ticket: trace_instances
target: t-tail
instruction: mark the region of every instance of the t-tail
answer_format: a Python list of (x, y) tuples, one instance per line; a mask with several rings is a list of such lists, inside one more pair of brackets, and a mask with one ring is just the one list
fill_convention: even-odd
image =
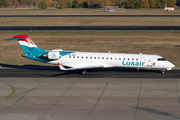
[(34, 52), (39, 52), (37, 51), (42, 52), (46, 51), (47, 50), (38, 48), (30, 38), (28, 35), (15, 35), (17, 36), (13, 36), (12, 38), (4, 39), (7, 40), (18, 40), (18, 41), (25, 53), (26, 54)]

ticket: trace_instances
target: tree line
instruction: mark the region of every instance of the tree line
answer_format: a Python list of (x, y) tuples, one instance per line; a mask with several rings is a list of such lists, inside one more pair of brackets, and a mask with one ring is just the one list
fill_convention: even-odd
[(102, 8), (105, 6), (116, 6), (126, 8), (162, 8), (165, 6), (165, 2), (166, 3), (168, 7), (175, 7), (180, 6), (180, 0), (0, 0), (0, 7), (8, 7), (12, 6), (16, 7), (23, 6), (36, 6), (40, 8), (41, 9), (45, 9), (48, 7), (58, 7), (62, 9), (65, 8)]

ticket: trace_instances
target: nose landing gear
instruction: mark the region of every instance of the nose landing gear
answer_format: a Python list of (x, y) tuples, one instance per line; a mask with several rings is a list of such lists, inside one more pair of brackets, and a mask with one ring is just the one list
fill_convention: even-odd
[(160, 71), (162, 72), (160, 73), (164, 74), (166, 70), (167, 69), (164, 69)]

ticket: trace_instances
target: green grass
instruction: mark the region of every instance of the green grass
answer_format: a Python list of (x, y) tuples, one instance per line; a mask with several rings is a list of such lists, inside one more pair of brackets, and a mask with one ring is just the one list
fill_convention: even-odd
[(35, 43), (38, 47), (49, 50), (56, 49), (61, 49), (73, 51), (97, 52), (107, 52), (109, 51), (113, 53), (135, 53), (139, 54), (140, 51), (143, 54), (156, 54), (164, 57), (176, 65), (176, 67), (180, 67), (180, 32), (154, 32), (144, 31), (146, 32), (134, 31), (129, 32), (127, 31), (114, 31), (110, 32), (106, 31), (100, 32), (96, 32), (90, 31), (92, 32), (0, 32), (1, 39), (0, 50), (0, 64), (17, 65), (50, 65), (38, 62), (37, 62), (21, 57), (21, 53), (23, 53), (22, 49), (17, 41), (7, 41), (3, 40), (12, 36), (19, 34), (26, 34), (30, 36), (30, 37)]

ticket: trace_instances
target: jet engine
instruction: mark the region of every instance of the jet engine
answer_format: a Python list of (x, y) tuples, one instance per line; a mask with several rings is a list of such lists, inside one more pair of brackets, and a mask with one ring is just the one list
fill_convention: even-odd
[(60, 52), (56, 51), (51, 51), (47, 53), (42, 55), (43, 57), (53, 60), (54, 59), (55, 60), (60, 58)]

